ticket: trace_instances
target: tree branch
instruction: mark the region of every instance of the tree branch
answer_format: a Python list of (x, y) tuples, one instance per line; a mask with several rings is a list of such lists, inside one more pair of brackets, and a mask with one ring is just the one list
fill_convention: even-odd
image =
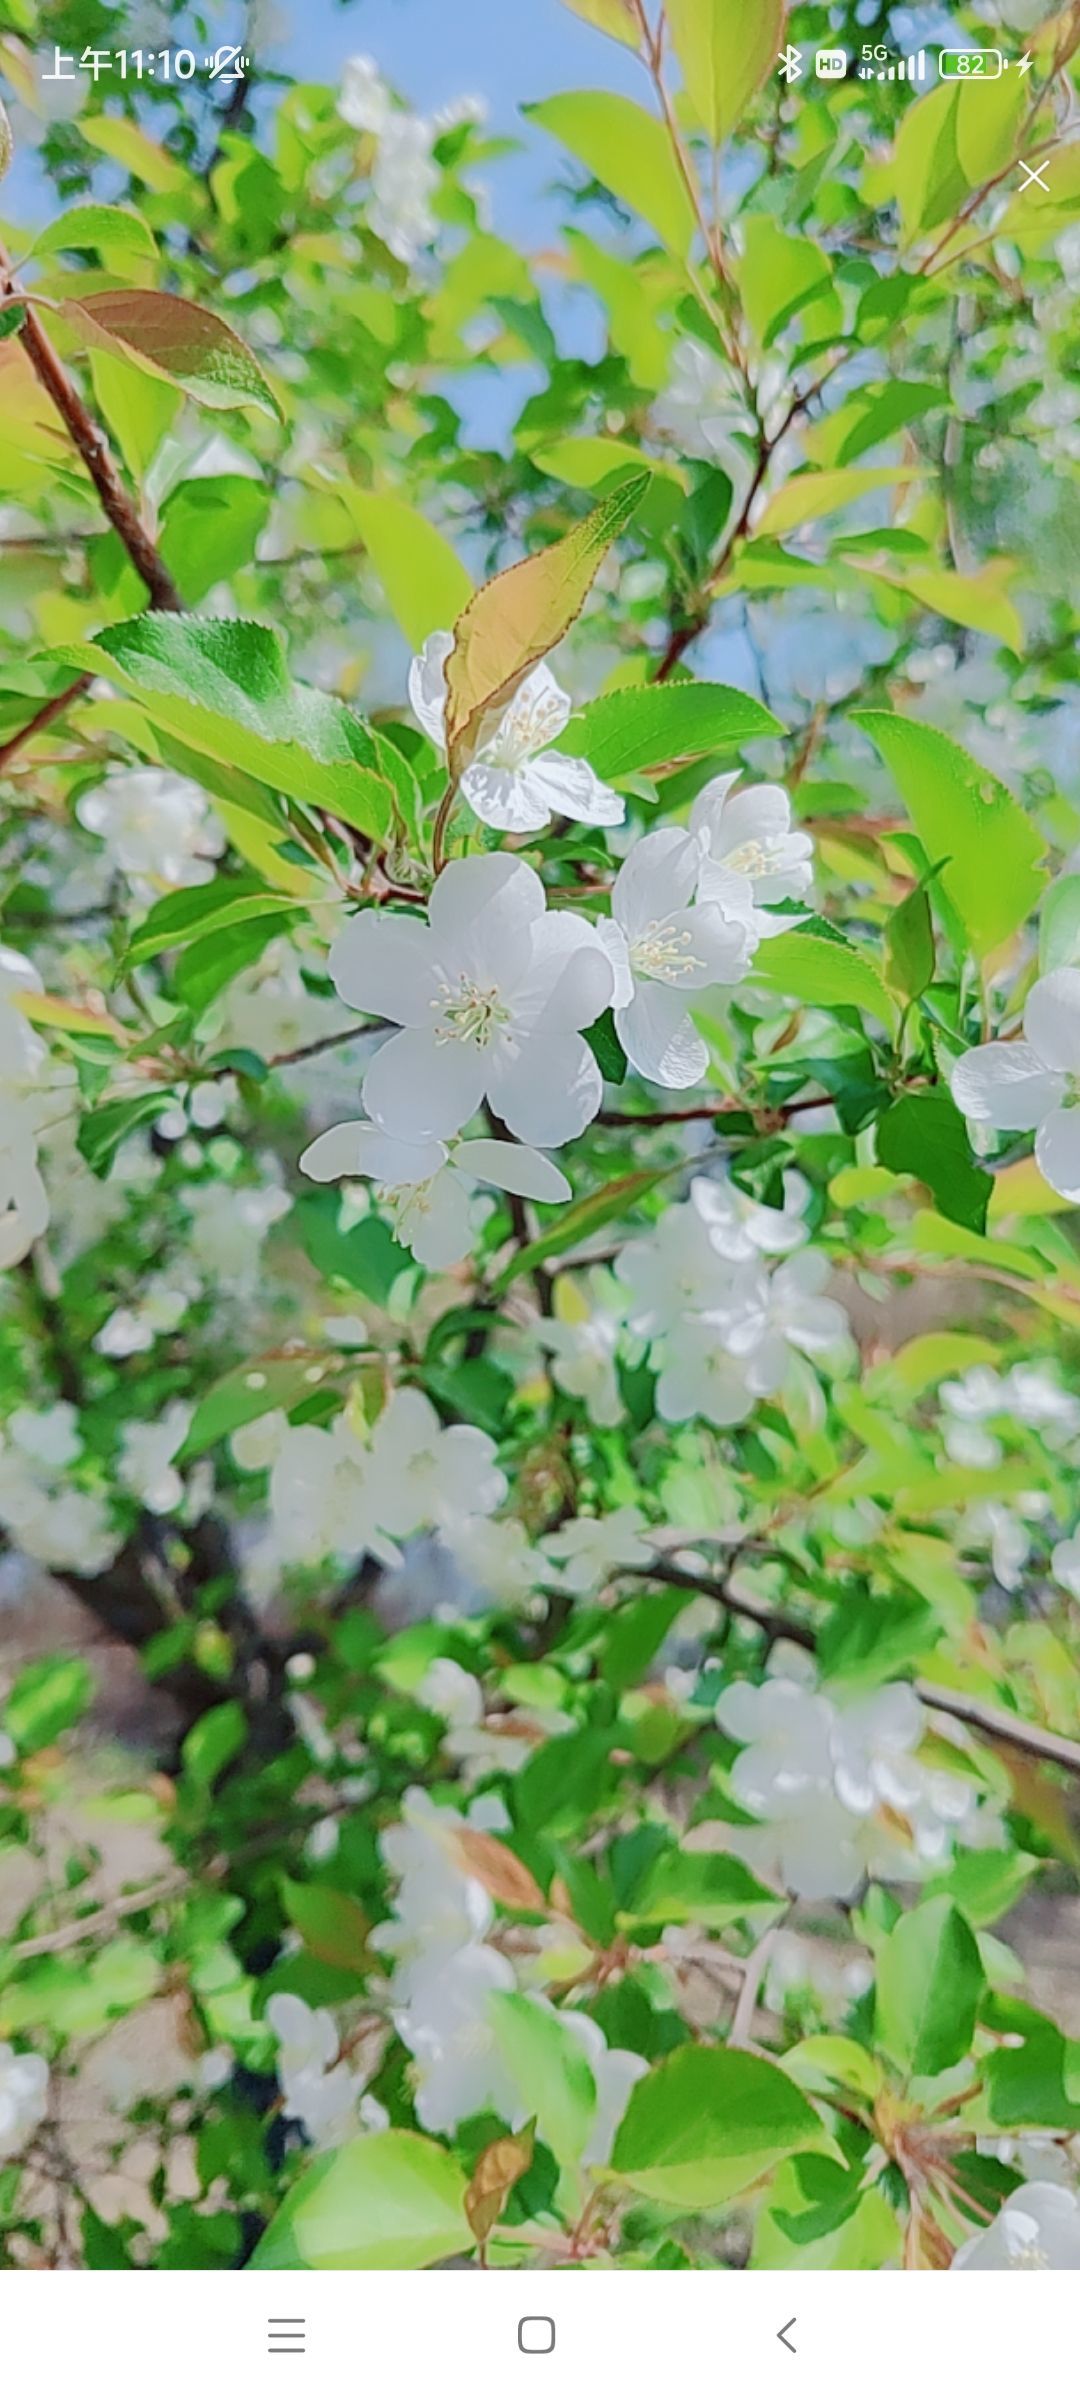
[[(26, 303), (25, 319), (17, 337), (34, 373), (58, 413), (91, 478), (105, 514), (146, 586), (151, 608), (180, 614), (185, 604), (124, 485), (102, 430), (95, 424), (32, 306)], [(0, 770), (4, 769), (29, 739), (49, 725), (89, 688), (91, 678), (83, 674), (44, 704), (21, 730), (0, 747)], [(11, 259), (0, 242), (0, 298), (24, 299), (18, 288)]]
[[(1017, 1717), (1011, 1710), (961, 1694), (922, 1677), (915, 1677), (911, 1686), (926, 1708), (951, 1717), (994, 1741), (1080, 1777), (1080, 1742)], [(660, 1557), (655, 1566), (644, 1568), (621, 1567), (614, 1570), (613, 1580), (630, 1579), (664, 1584), (715, 1599), (732, 1614), (758, 1626), (773, 1641), (783, 1638), (814, 1654), (816, 1647), (816, 1633), (804, 1621), (735, 1593), (724, 1580), (696, 1574)]]

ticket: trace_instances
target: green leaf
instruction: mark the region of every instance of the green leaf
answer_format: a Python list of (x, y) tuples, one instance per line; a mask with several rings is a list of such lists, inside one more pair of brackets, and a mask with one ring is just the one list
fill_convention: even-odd
[(53, 654), (67, 665), (104, 677), (138, 697), (151, 722), (179, 735), (194, 751), (241, 769), (290, 798), (331, 813), (375, 837), (389, 829), (392, 796), (370, 728), (338, 699), (291, 679), (281, 638), (265, 626), (241, 621), (148, 614), (104, 628), (92, 641), (69, 644)]
[(878, 2035), (889, 2056), (910, 2076), (935, 2076), (958, 2063), (969, 2051), (985, 1977), (978, 1944), (969, 1924), (949, 1898), (929, 1899), (901, 1916), (880, 1951), (877, 1970), (876, 2009)]
[(503, 571), (474, 594), (454, 627), (455, 645), (444, 669), (448, 695), (447, 746), (453, 771), (466, 762), (484, 714), (509, 698), (527, 673), (561, 640), (581, 611), (605, 555), (631, 519), (650, 483), (645, 474), (633, 477), (603, 501), (564, 538)]
[(154, 904), (133, 936), (124, 958), (125, 971), (169, 949), (184, 949), (188, 944), (257, 918), (296, 918), (296, 902), (278, 892), (272, 892), (252, 878), (217, 876), (211, 882), (169, 893)]
[(813, 932), (795, 931), (774, 936), (760, 946), (752, 970), (754, 980), (790, 999), (817, 1006), (849, 1006), (865, 1011), (888, 1028), (894, 1027), (898, 1019), (897, 1007), (869, 953), (844, 940), (834, 940)]
[(989, 1172), (974, 1160), (964, 1118), (948, 1093), (941, 1088), (908, 1094), (896, 1101), (880, 1119), (877, 1130), (877, 1159), (893, 1172), (914, 1174), (931, 1189), (942, 1216), (982, 1234), (994, 1181)]
[(1003, 783), (946, 735), (927, 725), (885, 711), (856, 711), (852, 719), (871, 739), (893, 776), (929, 860), (947, 860), (938, 879), (980, 958), (995, 950), (1028, 917), (1046, 883), (1045, 873), (1038, 864), (1045, 851), (1045, 840)]
[(94, 1692), (94, 1681), (84, 1658), (46, 1657), (26, 1666), (17, 1676), (2, 1710), (5, 1729), (21, 1754), (30, 1754), (50, 1746), (84, 1714)]
[(630, 1924), (697, 1924), (716, 1933), (745, 1918), (749, 1912), (763, 1908), (776, 1911), (780, 1906), (775, 1894), (764, 1887), (741, 1861), (720, 1853), (692, 1852), (674, 1848), (661, 1854), (651, 1865), (640, 1888), (634, 1893), (632, 1910), (620, 1921)]
[(784, 731), (775, 717), (751, 696), (720, 684), (690, 682), (609, 693), (586, 705), (571, 720), (554, 747), (587, 760), (601, 780), (612, 781), (626, 774), (673, 766), (716, 753), (730, 758), (747, 742)]
[(159, 551), (187, 605), (196, 605), (212, 588), (254, 560), (257, 544), (270, 516), (271, 490), (248, 475), (227, 474), (190, 478), (172, 491), (162, 513)]
[(219, 1776), (244, 1747), (248, 1730), (245, 1712), (237, 1700), (229, 1700), (207, 1711), (185, 1736), (181, 1749), (184, 1772), (189, 1782), (202, 1792), (209, 1792)]
[(613, 1220), (624, 1215), (671, 1170), (661, 1168), (641, 1170), (619, 1177), (595, 1193), (561, 1210), (556, 1225), (519, 1251), (492, 1287), (493, 1295), (498, 1296), (523, 1274), (529, 1273), (549, 1257), (566, 1252)]
[(808, 237), (788, 233), (770, 216), (750, 215), (743, 228), (743, 252), (737, 272), (746, 313), (759, 346), (766, 347), (814, 295), (834, 291), (834, 278), (828, 255)]
[(904, 485), (928, 471), (926, 467), (899, 466), (874, 468), (843, 468), (802, 471), (773, 495), (755, 529), (756, 540), (771, 540), (839, 510), (877, 490)]
[(353, 1895), (316, 1883), (300, 1883), (284, 1875), (280, 1882), (286, 1916), (300, 1934), (306, 1948), (318, 1961), (361, 1977), (372, 1968), (373, 1961), (367, 1945), (370, 1923)]
[(871, 169), (864, 182), (868, 195), (899, 203), (904, 242), (931, 231), (956, 215), (970, 194), (999, 173), (1015, 154), (1020, 122), (1029, 103), (1024, 78), (1016, 74), (994, 81), (946, 82), (903, 113), (891, 160)]
[(439, 2144), (409, 2131), (395, 2129), (361, 2136), (307, 2168), (248, 2262), (256, 2269), (284, 2267), (335, 2270), (423, 2269), (472, 2249), (474, 2239), (463, 2208), (467, 2180), (454, 2159)]
[(631, 0), (562, 0), (562, 4), (578, 17), (593, 27), (634, 50), (640, 46), (640, 25), (635, 15)]
[(62, 312), (90, 348), (100, 347), (177, 386), (208, 408), (223, 409), (252, 405), (283, 420), (282, 408), (249, 347), (211, 311), (174, 294), (125, 288), (61, 302)]
[(1024, 628), (1021, 616), (1005, 587), (1017, 572), (1014, 560), (1000, 558), (989, 561), (975, 573), (964, 575), (942, 568), (908, 567), (892, 573), (879, 563), (864, 566), (860, 559), (855, 562), (871, 581), (885, 584), (933, 613), (997, 640), (1020, 656), (1024, 647)]
[(610, 1752), (613, 1736), (602, 1728), (591, 1727), (550, 1738), (534, 1750), (518, 1775), (514, 1788), (515, 1819), (525, 1828), (542, 1829), (547, 1834), (580, 1831), (611, 1781)]
[(31, 254), (40, 257), (66, 250), (95, 250), (107, 262), (119, 264), (125, 255), (157, 259), (157, 245), (154, 235), (143, 217), (134, 209), (99, 203), (85, 203), (68, 208), (36, 237), (31, 247)]
[(1041, 914), (1039, 941), (1039, 974), (1045, 975), (1061, 967), (1071, 967), (1080, 962), (1080, 874), (1057, 878), (1046, 895)]
[(396, 1241), (384, 1219), (373, 1215), (341, 1231), (342, 1200), (337, 1190), (305, 1194), (295, 1209), (293, 1223), (309, 1257), (323, 1275), (340, 1279), (383, 1308), (390, 1302), (395, 1282), (401, 1274), (416, 1270), (412, 1254)]
[(618, 2179), (648, 2197), (681, 2209), (711, 2209), (722, 2205), (793, 2153), (827, 2149), (827, 2138), (814, 2108), (778, 2065), (743, 2051), (713, 2050), (695, 2046), (680, 2048), (661, 2061), (634, 2087), (612, 2151), (612, 2168)]
[(747, 105), (775, 65), (783, 34), (787, 0), (667, 0), (666, 21), (691, 104), (714, 148), (724, 141), (738, 124)]
[(330, 1369), (322, 1366), (318, 1377), (312, 1377), (312, 1367), (321, 1363), (301, 1354), (284, 1358), (254, 1359), (235, 1369), (211, 1386), (199, 1403), (176, 1462), (184, 1466), (230, 1434), (278, 1408), (289, 1413), (305, 1399), (309, 1399)]
[(391, 613), (415, 650), (419, 650), (431, 632), (451, 627), (468, 604), (473, 588), (470, 576), (445, 537), (416, 509), (396, 496), (351, 490), (347, 496), (347, 508), (366, 546), (372, 566), (383, 587)]
[(93, 1173), (99, 1177), (106, 1175), (118, 1151), (131, 1133), (141, 1125), (152, 1122), (165, 1113), (172, 1095), (167, 1087), (156, 1085), (132, 1098), (104, 1103), (83, 1115), (78, 1128), (75, 1145)]
[(597, 2088), (582, 2044), (554, 2011), (527, 1994), (495, 1992), (488, 1999), (487, 2012), (500, 2054), (520, 2096), (520, 2114), (535, 2118), (540, 2137), (562, 2166), (576, 2162), (587, 2144), (596, 2110)]
[(678, 167), (670, 137), (660, 121), (631, 100), (601, 90), (577, 90), (526, 107), (522, 113), (547, 131), (587, 167), (588, 172), (652, 225), (667, 249), (682, 260), (690, 251), (696, 228), (694, 212)]
[(849, 404), (850, 418), (847, 410), (837, 413), (837, 420), (826, 420), (827, 425), (843, 419), (844, 433), (838, 449), (832, 453), (835, 464), (843, 468), (932, 410), (948, 406), (948, 394), (942, 386), (898, 379), (888, 384), (872, 387)]
[(114, 161), (153, 192), (163, 194), (186, 195), (189, 182), (188, 170), (178, 160), (130, 119), (104, 115), (79, 117), (79, 138)]
[(613, 1011), (609, 1008), (584, 1032), (584, 1037), (593, 1053), (605, 1081), (620, 1085), (625, 1081), (628, 1063), (618, 1038)]
[(893, 911), (885, 925), (885, 974), (890, 987), (908, 999), (917, 999), (934, 979), (936, 956), (930, 903), (926, 889), (920, 885)]
[(651, 483), (637, 511), (643, 533), (662, 535), (669, 532), (685, 503), (686, 472), (673, 461), (648, 457), (635, 444), (606, 435), (568, 435), (533, 452), (533, 462), (540, 471), (570, 486), (603, 495), (617, 489), (628, 473), (648, 471)]

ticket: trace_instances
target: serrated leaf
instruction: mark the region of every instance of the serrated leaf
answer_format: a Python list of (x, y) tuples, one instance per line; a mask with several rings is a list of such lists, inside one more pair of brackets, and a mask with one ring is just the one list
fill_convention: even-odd
[(897, 1004), (885, 985), (870, 955), (844, 940), (834, 940), (811, 931), (777, 935), (761, 945), (753, 962), (753, 979), (788, 998), (817, 1006), (848, 1006), (863, 1010), (891, 1029), (898, 1021)]
[(104, 258), (127, 251), (136, 256), (157, 258), (157, 242), (144, 217), (131, 208), (94, 202), (76, 205), (66, 210), (34, 238), (31, 255), (39, 257), (73, 249), (94, 249)]
[(548, 131), (598, 179), (651, 225), (667, 248), (682, 260), (688, 255), (696, 232), (695, 215), (678, 167), (670, 138), (663, 124), (634, 101), (600, 90), (577, 90), (526, 107), (522, 114)]
[(170, 893), (154, 904), (132, 938), (125, 956), (125, 971), (169, 949), (181, 949), (198, 939), (257, 918), (295, 919), (296, 906), (288, 896), (273, 892), (249, 878), (218, 876), (209, 883)]
[(961, 920), (977, 955), (983, 958), (1012, 934), (1034, 908), (1047, 878), (1037, 863), (1045, 853), (1046, 841), (1003, 783), (947, 736), (928, 725), (885, 711), (856, 711), (851, 720), (867, 734), (888, 766), (929, 859), (946, 861), (937, 880)]
[(605, 694), (575, 714), (554, 747), (587, 760), (601, 780), (612, 781), (625, 774), (681, 764), (712, 753), (730, 757), (747, 742), (784, 731), (776, 718), (750, 695), (724, 685), (690, 682)]
[(371, 729), (338, 699), (291, 678), (281, 638), (267, 627), (245, 621), (148, 614), (104, 628), (93, 641), (73, 643), (52, 654), (65, 664), (104, 678), (137, 697), (151, 722), (179, 735), (195, 753), (205, 753), (306, 805), (321, 808), (374, 837), (389, 830), (393, 797)]
[(283, 410), (249, 347), (212, 312), (175, 294), (124, 288), (60, 302), (63, 315), (89, 347), (101, 347), (179, 387), (207, 407), (221, 409), (252, 405), (283, 421)]
[(632, 477), (560, 541), (505, 570), (475, 593), (454, 626), (455, 644), (444, 670), (448, 695), (447, 746), (453, 772), (466, 762), (482, 717), (508, 700), (525, 675), (560, 641), (580, 613), (605, 554), (629, 522), (649, 483), (648, 475)]

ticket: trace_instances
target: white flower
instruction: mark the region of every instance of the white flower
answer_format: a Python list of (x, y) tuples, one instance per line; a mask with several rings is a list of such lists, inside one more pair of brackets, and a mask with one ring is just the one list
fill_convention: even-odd
[[(569, 722), (573, 705), (543, 662), (524, 679), (494, 725), (484, 724), (479, 745), (461, 778), (460, 794), (480, 820), (501, 830), (517, 833), (539, 831), (560, 814), (595, 826), (623, 823), (625, 800), (601, 782), (587, 763), (550, 748)], [(437, 749), (445, 753), (446, 684), (445, 667), (455, 645), (452, 633), (432, 633), (410, 670), (409, 697), (415, 716)]]
[(0, 1521), (16, 1547), (42, 1565), (94, 1576), (111, 1564), (122, 1544), (111, 1526), (105, 1501), (97, 1495), (64, 1487), (63, 1472), (81, 1455), (82, 1443), (75, 1431), (74, 1412), (63, 1402), (47, 1412), (16, 1410), (0, 1440)]
[(225, 837), (201, 788), (190, 780), (158, 768), (148, 767), (111, 773), (101, 785), (81, 795), (75, 811), (82, 825), (105, 840), (113, 864), (126, 874), (153, 887), (164, 885), (186, 887), (210, 881), (216, 860), (225, 849)]
[(112, 1312), (93, 1340), (93, 1348), (106, 1357), (124, 1358), (149, 1352), (159, 1337), (175, 1330), (191, 1307), (194, 1294), (193, 1287), (170, 1282), (167, 1273), (149, 1277), (140, 1297), (132, 1307), (120, 1306)]
[(172, 1462), (186, 1437), (194, 1411), (186, 1402), (174, 1401), (155, 1424), (128, 1423), (124, 1428), (117, 1471), (119, 1483), (136, 1497), (152, 1514), (163, 1515), (173, 1512), (184, 1501), (184, 1481)]
[(383, 1046), (365, 1075), (363, 1101), (380, 1128), (407, 1141), (445, 1140), (459, 1131), (485, 1100), (519, 1140), (543, 1148), (576, 1138), (596, 1114), (602, 1098), (601, 1073), (581, 1033), (610, 1002), (613, 986), (611, 966), (590, 928), (566, 910), (547, 912), (543, 883), (530, 867), (507, 856), (492, 855), (451, 862), (437, 879), (429, 904), (429, 924), (368, 909), (349, 923), (333, 942), (329, 967), (342, 998), (357, 1009), (388, 1016), (404, 1028)]
[(514, 1974), (506, 1958), (486, 1944), (474, 1943), (442, 1959), (426, 1958), (412, 1973), (408, 2003), (394, 2012), (395, 2028), (414, 2059), (416, 2116), (428, 2132), (452, 2134), (464, 2119), (489, 2110), (507, 2119), (516, 2113), (518, 2095), (487, 2010), (491, 1994), (514, 1990)]
[(378, 1542), (367, 1446), (343, 1415), (327, 1430), (309, 1424), (286, 1429), (271, 1466), (269, 1494), (275, 1546), (282, 1564), (313, 1562), (326, 1558), (354, 1559), (370, 1548), (386, 1556), (385, 1546)]
[(49, 1054), (15, 1002), (18, 993), (42, 990), (35, 968), (17, 952), (0, 945), (0, 1271), (20, 1262), (48, 1227), (49, 1213), (48, 1195), (37, 1165), (37, 1134), (40, 1122), (40, 1089)]
[(555, 1316), (538, 1324), (537, 1339), (552, 1358), (551, 1377), (560, 1390), (585, 1402), (591, 1424), (608, 1427), (621, 1423), (625, 1413), (615, 1368), (621, 1327), (609, 1300), (614, 1287), (602, 1273), (592, 1269), (578, 1284), (560, 1276), (555, 1291)]
[(581, 2155), (582, 2167), (606, 2166), (633, 2087), (648, 2070), (648, 2061), (638, 2054), (622, 2049), (610, 2049), (601, 2027), (581, 2010), (556, 2011), (560, 2025), (572, 2033), (584, 2052), (595, 2085), (596, 2099), (588, 2137)]
[(394, 114), (394, 104), (388, 88), (374, 60), (368, 55), (351, 56), (345, 63), (337, 110), (345, 122), (355, 129), (379, 136), (385, 129)]
[(998, 1131), (1035, 1131), (1035, 1160), (1047, 1183), (1067, 1200), (1080, 1201), (1080, 967), (1061, 967), (1036, 981), (1025, 1007), (1023, 1041), (994, 1042), (966, 1053), (952, 1068), (951, 1087), (954, 1101), (971, 1123)]
[(539, 1562), (520, 1521), (514, 1517), (499, 1519), (472, 1514), (455, 1519), (441, 1527), (441, 1546), (448, 1551), (458, 1569), (471, 1581), (474, 1609), (496, 1605), (503, 1609), (519, 1607), (528, 1600), (538, 1581)]
[(433, 1660), (418, 1689), (418, 1697), (424, 1706), (445, 1720), (447, 1729), (442, 1746), (448, 1757), (460, 1764), (465, 1782), (493, 1773), (515, 1774), (526, 1761), (540, 1735), (571, 1730), (572, 1720), (559, 1710), (530, 1711), (528, 1731), (516, 1730), (513, 1720), (495, 1715), (488, 1719), (481, 1682), (448, 1657)]
[(717, 1323), (705, 1315), (685, 1318), (671, 1333), (660, 1338), (653, 1350), (653, 1362), (659, 1370), (656, 1394), (657, 1412), (665, 1423), (678, 1424), (698, 1415), (719, 1428), (741, 1424), (753, 1409), (755, 1394), (750, 1390), (744, 1365), (732, 1355), (723, 1322)]
[(0, 2042), (0, 2160), (11, 2158), (23, 2150), (47, 2113), (49, 2070), (46, 2060), (31, 2052), (17, 2053), (8, 2042)]
[(261, 1272), (260, 1247), (271, 1227), (289, 1212), (292, 1204), (288, 1193), (276, 1182), (232, 1188), (226, 1194), (218, 1181), (183, 1188), (180, 1196), (191, 1220), (189, 1240), (191, 1258), (199, 1273), (239, 1297), (255, 1292)]
[(401, 1539), (418, 1528), (451, 1525), (463, 1516), (491, 1514), (507, 1496), (507, 1480), (497, 1464), (496, 1446), (487, 1434), (467, 1424), (444, 1428), (429, 1398), (413, 1387), (397, 1390), (377, 1423), (371, 1445), (368, 1473), (371, 1506), (382, 1529)]
[(738, 771), (712, 779), (700, 792), (691, 810), (690, 825), (705, 849), (706, 861), (698, 890), (701, 901), (719, 901), (731, 915), (741, 916), (757, 937), (768, 936), (783, 930), (784, 920), (767, 914), (768, 905), (787, 899), (801, 900), (810, 888), (813, 872), (813, 844), (809, 835), (793, 830), (790, 800), (780, 785), (755, 785), (737, 791)]
[(625, 1244), (615, 1264), (615, 1275), (628, 1292), (627, 1319), (630, 1331), (648, 1340), (681, 1331), (688, 1316), (727, 1312), (735, 1303), (740, 1282), (733, 1262), (722, 1254), (698, 1208), (686, 1202), (669, 1208), (650, 1233)]
[(392, 1923), (379, 1927), (373, 1936), (376, 1947), (396, 1957), (394, 1989), (398, 1997), (409, 1995), (411, 1971), (481, 1941), (493, 1922), (494, 1906), (481, 1881), (469, 1874), (456, 1840), (468, 1822), (456, 1810), (439, 1808), (420, 1787), (411, 1787), (403, 1797), (401, 1821), (381, 1834), (379, 1846), (387, 1871), (399, 1881)]
[(1075, 1533), (1070, 1537), (1056, 1544), (1051, 1556), (1051, 1571), (1055, 1581), (1074, 1598), (1080, 1599), (1080, 1534)]
[(915, 1693), (905, 1684), (887, 1686), (863, 1700), (846, 1700), (809, 1688), (803, 1676), (774, 1670), (786, 1664), (777, 1645), (766, 1680), (758, 1687), (740, 1682), (728, 1687), (715, 1706), (718, 1725), (743, 1747), (731, 1768), (730, 1783), (736, 1801), (761, 1820), (761, 1830), (712, 1826), (712, 1837), (800, 1897), (850, 1899), (866, 1874), (905, 1879), (942, 1863), (961, 1828), (970, 1825), (977, 1807), (975, 1789), (961, 1777), (923, 1765), (917, 1754), (925, 1732), (925, 1714)]
[(559, 1579), (567, 1590), (581, 1597), (606, 1582), (615, 1569), (625, 1567), (647, 1568), (654, 1560), (654, 1544), (640, 1537), (646, 1521), (638, 1508), (626, 1504), (599, 1517), (575, 1517), (547, 1536), (542, 1547), (548, 1556), (559, 1563)]
[(396, 1234), (423, 1266), (435, 1272), (455, 1265), (469, 1252), (474, 1236), (472, 1205), (476, 1185), (486, 1184), (531, 1200), (552, 1203), (568, 1200), (571, 1188), (561, 1170), (530, 1146), (484, 1138), (446, 1143), (439, 1141), (405, 1142), (362, 1120), (352, 1120), (323, 1132), (300, 1157), (300, 1170), (319, 1182), (366, 1175), (374, 1181), (376, 1199), (388, 1210)]
[(772, 1273), (747, 1281), (725, 1326), (731, 1354), (742, 1363), (750, 1391), (763, 1397), (780, 1389), (786, 1379), (793, 1350), (813, 1358), (841, 1350), (850, 1339), (849, 1319), (842, 1305), (824, 1294), (831, 1270), (828, 1259), (819, 1251), (803, 1250)]
[(439, 226), (431, 205), (440, 180), (440, 169), (432, 154), (432, 128), (424, 119), (403, 112), (393, 115), (380, 135), (371, 175), (371, 204), (369, 213), (372, 230), (396, 258), (409, 265), (434, 239)]
[(1006, 2199), (992, 2225), (962, 2244), (951, 2261), (952, 2269), (1011, 2270), (1080, 2269), (1080, 2198), (1074, 2193), (1048, 2181), (1024, 2184)]
[(619, 872), (612, 891), (610, 920), (596, 926), (615, 970), (614, 1010), (617, 1034), (631, 1064), (646, 1078), (667, 1088), (685, 1088), (701, 1080), (708, 1067), (708, 1049), (687, 1014), (686, 995), (719, 983), (736, 984), (750, 964), (754, 943), (746, 919), (714, 902), (693, 904), (702, 864), (702, 848), (692, 833), (671, 826), (645, 836), (636, 842)]
[(299, 1996), (284, 1992), (273, 1994), (264, 2013), (278, 2045), (277, 2071), (286, 2115), (298, 2122), (315, 2149), (335, 2149), (363, 2126), (368, 2130), (383, 2130), (389, 2121), (381, 2105), (363, 2094), (364, 2076), (339, 2057), (340, 2043), (333, 2019), (327, 2009), (311, 2009)]
[(724, 1257), (740, 1264), (755, 1260), (759, 1255), (783, 1255), (801, 1246), (808, 1238), (808, 1228), (803, 1214), (811, 1189), (799, 1171), (788, 1169), (783, 1177), (784, 1203), (778, 1210), (756, 1202), (729, 1179), (693, 1178), (690, 1188), (690, 1201), (707, 1227), (713, 1245)]

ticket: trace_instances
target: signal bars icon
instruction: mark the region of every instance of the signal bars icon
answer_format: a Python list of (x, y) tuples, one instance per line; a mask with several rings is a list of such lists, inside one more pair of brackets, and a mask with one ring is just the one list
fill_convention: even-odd
[(924, 48), (917, 53), (880, 67), (869, 64), (862, 64), (858, 70), (859, 78), (863, 80), (922, 82), (926, 80), (928, 72), (927, 54)]

